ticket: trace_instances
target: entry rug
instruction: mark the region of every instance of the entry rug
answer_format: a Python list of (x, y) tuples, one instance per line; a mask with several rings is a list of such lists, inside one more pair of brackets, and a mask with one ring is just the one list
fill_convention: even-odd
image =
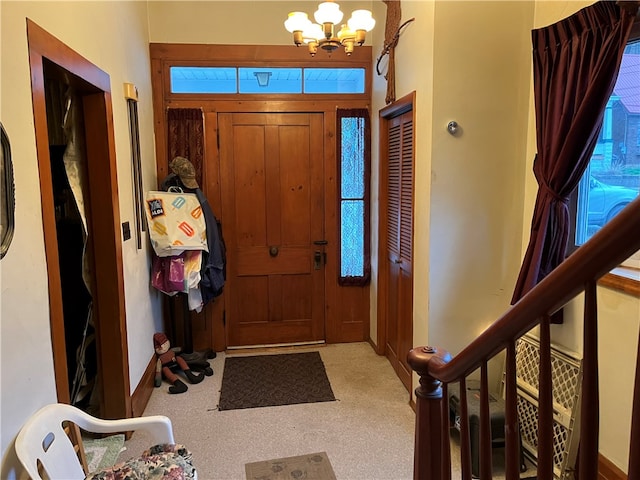
[(108, 468), (116, 464), (119, 455), (124, 448), (124, 434), (119, 434), (101, 438), (83, 438), (83, 443), (89, 472), (94, 472)]
[(307, 403), (336, 401), (319, 352), (315, 352), (239, 357), (227, 357), (225, 361), (218, 410), (228, 410)]
[(290, 480), (294, 479), (317, 480), (337, 480), (326, 453), (321, 452), (306, 455), (283, 458), (245, 464), (246, 480)]

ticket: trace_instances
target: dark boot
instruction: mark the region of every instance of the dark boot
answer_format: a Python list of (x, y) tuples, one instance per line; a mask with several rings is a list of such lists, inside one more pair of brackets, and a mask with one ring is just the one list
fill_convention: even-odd
[(188, 364), (190, 368), (193, 372), (202, 372), (207, 376), (212, 376), (213, 374), (213, 370), (210, 365), (209, 362), (206, 362), (202, 364)]
[(191, 370), (185, 370), (184, 372), (189, 380), (191, 384), (197, 384), (201, 382), (204, 378), (204, 375), (198, 375), (194, 374)]
[(204, 352), (194, 352), (189, 354), (181, 353), (178, 355), (186, 362), (190, 369), (197, 371), (201, 371), (206, 368), (211, 366), (210, 365), (205, 356)]
[(204, 353), (208, 359), (215, 359), (217, 355), (215, 351), (211, 349), (207, 349)]
[(181, 380), (177, 379), (173, 384), (173, 386), (169, 387), (169, 393), (172, 394), (177, 394), (186, 392), (188, 389), (187, 385), (182, 382)]

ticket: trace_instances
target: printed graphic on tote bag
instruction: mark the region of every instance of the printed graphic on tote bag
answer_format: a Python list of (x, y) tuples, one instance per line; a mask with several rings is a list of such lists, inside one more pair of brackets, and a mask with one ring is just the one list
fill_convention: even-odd
[(147, 201), (150, 215), (152, 219), (155, 219), (156, 217), (164, 215), (164, 210), (162, 202), (162, 199), (156, 199), (152, 199)]
[(150, 238), (155, 251), (158, 256), (169, 256), (178, 255), (187, 250), (207, 250), (206, 231), (206, 226), (201, 207), (195, 194), (158, 191), (149, 191), (146, 196), (146, 212), (148, 221), (150, 225)]

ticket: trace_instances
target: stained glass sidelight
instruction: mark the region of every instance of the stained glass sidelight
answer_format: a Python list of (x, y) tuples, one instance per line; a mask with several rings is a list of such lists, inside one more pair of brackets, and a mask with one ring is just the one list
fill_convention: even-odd
[(339, 116), (340, 190), (340, 283), (358, 284), (368, 281), (369, 270), (367, 222), (368, 207), (367, 209), (368, 156), (367, 111), (363, 110), (349, 112)]

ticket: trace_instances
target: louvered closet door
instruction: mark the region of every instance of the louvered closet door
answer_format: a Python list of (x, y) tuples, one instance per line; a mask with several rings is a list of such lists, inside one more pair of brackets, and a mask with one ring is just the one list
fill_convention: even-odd
[(413, 188), (414, 182), (413, 115), (410, 111), (389, 120), (388, 127), (387, 175), (386, 182), (387, 204), (386, 220), (387, 228), (387, 253), (386, 257), (388, 276), (386, 338), (385, 353), (405, 386), (411, 389), (411, 369), (406, 360), (407, 354), (413, 346), (412, 310), (413, 302), (412, 250), (413, 230)]

